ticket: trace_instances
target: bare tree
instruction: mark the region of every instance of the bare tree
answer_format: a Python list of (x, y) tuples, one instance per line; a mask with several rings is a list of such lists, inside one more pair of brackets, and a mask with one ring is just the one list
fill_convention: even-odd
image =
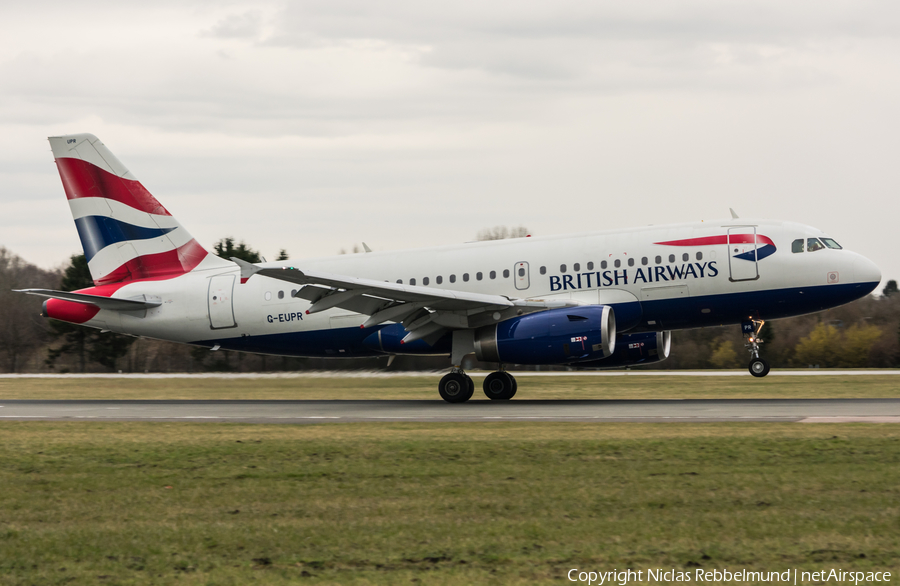
[(483, 229), (478, 232), (476, 238), (480, 241), (500, 240), (504, 239), (525, 237), (529, 235), (527, 228), (523, 226), (510, 227), (502, 226), (495, 226), (497, 227)]
[(0, 246), (0, 352), (4, 357), (4, 368), (9, 372), (17, 372), (22, 369), (27, 361), (35, 351), (51, 337), (49, 325), (41, 318), (41, 300), (35, 297), (12, 292), (12, 289), (33, 288), (52, 288), (56, 286), (60, 277), (59, 273), (41, 269), (28, 263), (5, 248)]

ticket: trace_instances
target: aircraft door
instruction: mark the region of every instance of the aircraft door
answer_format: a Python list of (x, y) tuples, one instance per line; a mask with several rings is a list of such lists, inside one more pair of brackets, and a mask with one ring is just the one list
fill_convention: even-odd
[(745, 226), (743, 227), (731, 227), (728, 231), (728, 238), (729, 280), (733, 282), (759, 279), (757, 248), (757, 235), (755, 226)]
[(515, 264), (514, 271), (515, 283), (516, 289), (521, 290), (528, 289), (530, 285), (529, 266), (528, 262), (519, 262)]
[(235, 277), (231, 275), (212, 276), (209, 281), (208, 297), (208, 301), (210, 324), (211, 329), (217, 329), (235, 327), (236, 325), (234, 317), (232, 295)]

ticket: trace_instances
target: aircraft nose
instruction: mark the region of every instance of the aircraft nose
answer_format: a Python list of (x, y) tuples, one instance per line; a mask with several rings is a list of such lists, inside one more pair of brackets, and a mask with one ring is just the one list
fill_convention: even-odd
[(855, 275), (858, 283), (866, 284), (871, 286), (870, 291), (877, 287), (882, 278), (882, 273), (878, 266), (868, 258), (858, 255), (854, 262)]
[(865, 264), (861, 267), (860, 271), (864, 281), (880, 283), (882, 276), (881, 271), (877, 265), (869, 259), (865, 258)]

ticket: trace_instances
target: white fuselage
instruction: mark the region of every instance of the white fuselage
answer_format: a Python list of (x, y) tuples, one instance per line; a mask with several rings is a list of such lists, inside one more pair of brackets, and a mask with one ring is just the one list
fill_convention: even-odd
[[(667, 330), (736, 323), (754, 316), (765, 320), (816, 311), (845, 303), (868, 293), (880, 280), (880, 271), (863, 256), (840, 248), (792, 253), (792, 241), (825, 236), (820, 230), (790, 222), (739, 219), (588, 233), (573, 236), (530, 237), (395, 252), (374, 252), (300, 261), (265, 262), (264, 267), (298, 266), (302, 270), (315, 270), (414, 286), (473, 292), (525, 299), (571, 299), (583, 304), (604, 304), (617, 308), (619, 331)], [(163, 304), (141, 313), (101, 311), (85, 324), (140, 336), (272, 354), (343, 357), (372, 354), (360, 342), (372, 332), (359, 330), (367, 316), (337, 308), (307, 315), (311, 302), (292, 296), (300, 286), (261, 276), (240, 283), (240, 271), (219, 266), (206, 270), (203, 263), (190, 274), (167, 280), (140, 281), (123, 286), (112, 297), (128, 298), (140, 295), (158, 298)], [(739, 239), (728, 234), (756, 234), (759, 244), (728, 244)], [(768, 239), (775, 248), (762, 252), (762, 237)], [(725, 236), (733, 239), (723, 243), (713, 242)]]

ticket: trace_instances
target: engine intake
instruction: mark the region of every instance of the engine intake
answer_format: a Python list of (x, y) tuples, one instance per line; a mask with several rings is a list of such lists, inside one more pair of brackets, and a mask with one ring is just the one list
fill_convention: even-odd
[(475, 330), (475, 355), (479, 361), (523, 364), (561, 364), (601, 359), (612, 355), (616, 348), (616, 323), (614, 310), (610, 306), (597, 305), (591, 306), (558, 309), (517, 317)]

